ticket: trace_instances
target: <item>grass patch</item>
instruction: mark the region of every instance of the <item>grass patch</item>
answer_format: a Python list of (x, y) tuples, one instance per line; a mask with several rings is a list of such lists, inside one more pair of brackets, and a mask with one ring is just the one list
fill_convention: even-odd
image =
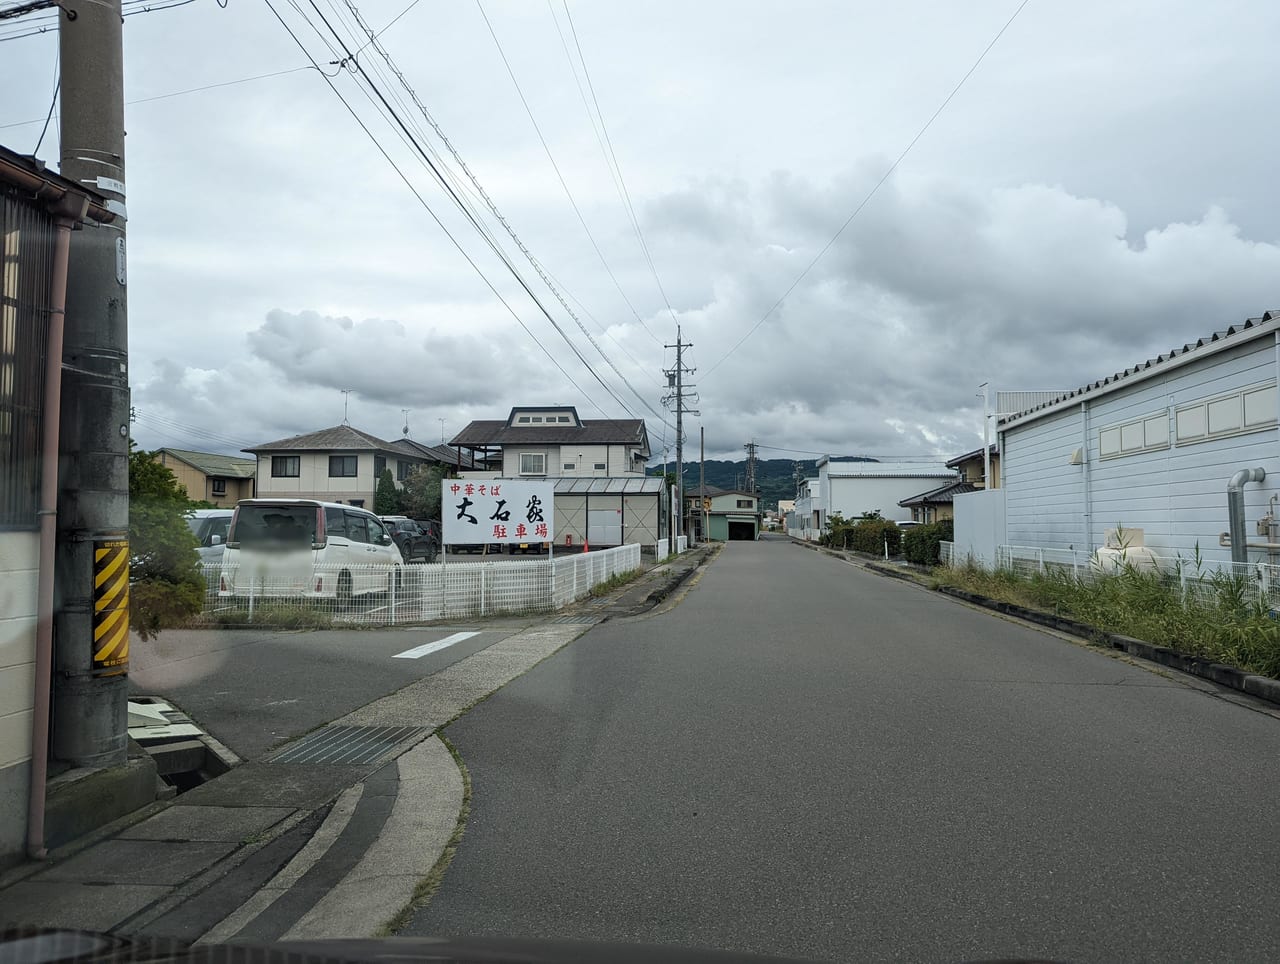
[(263, 602), (256, 604), (251, 615), (247, 607), (240, 607), (220, 609), (203, 614), (189, 623), (189, 628), (268, 628), (302, 630), (333, 629), (335, 621), (333, 612), (300, 603)]
[(591, 597), (597, 598), (607, 595), (613, 591), (635, 580), (644, 574), (645, 570), (641, 568), (614, 574), (603, 582), (592, 587), (589, 592)]
[[(1246, 672), (1280, 679), (1280, 624), (1253, 584), (1243, 576), (1220, 572), (1203, 575), (1198, 557), (1189, 564), (1181, 563), (1172, 571), (1142, 571), (1129, 567), (1113, 575), (1091, 572), (1078, 576), (1070, 568), (1047, 566), (1045, 572), (1025, 576), (1009, 570), (989, 570), (973, 564), (935, 569), (930, 580), (931, 587), (952, 586), (997, 600), (1070, 618), (1104, 632), (1127, 635), (1186, 654), (1233, 666)], [(1193, 574), (1199, 590), (1184, 593), (1182, 579), (1184, 565)]]

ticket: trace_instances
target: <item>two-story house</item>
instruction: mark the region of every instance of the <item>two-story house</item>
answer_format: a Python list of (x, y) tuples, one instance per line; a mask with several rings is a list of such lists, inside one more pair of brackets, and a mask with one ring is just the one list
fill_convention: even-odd
[(344, 424), (306, 434), (278, 440), (243, 450), (255, 456), (257, 463), (257, 497), (262, 498), (289, 498), (314, 499), (372, 508), (377, 481), (384, 469), (390, 468), (399, 486), (414, 467), (428, 462), (424, 456)]
[(754, 541), (758, 536), (760, 529), (760, 512), (758, 495), (744, 490), (725, 490), (714, 486), (708, 485), (701, 489), (685, 493), (688, 507), (689, 529), (696, 541)]
[(493, 466), (488, 470), (462, 471), (465, 478), (554, 479), (556, 543), (561, 547), (602, 547), (629, 544), (653, 545), (668, 536), (669, 507), (664, 502), (665, 480), (644, 474), (651, 452), (646, 425), (641, 419), (581, 419), (574, 406), (513, 407), (506, 419), (472, 421), (448, 443), (476, 464)]
[(165, 447), (157, 450), (156, 459), (168, 468), (185, 488), (190, 499), (208, 502), (220, 507), (233, 507), (240, 499), (254, 498), (257, 461), (253, 459)]

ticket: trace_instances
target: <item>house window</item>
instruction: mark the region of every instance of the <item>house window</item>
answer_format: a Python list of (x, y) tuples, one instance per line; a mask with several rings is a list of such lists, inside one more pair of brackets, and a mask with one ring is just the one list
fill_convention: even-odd
[(740, 509), (750, 509), (754, 508), (754, 502), (750, 499), (738, 499), (736, 502), (736, 507)]
[(386, 458), (383, 456), (375, 455), (374, 460), (374, 474), (376, 479), (381, 477), (382, 473), (386, 468)]
[(225, 497), (227, 492), (226, 480), (216, 478), (211, 480), (211, 494), (217, 497)]
[(596, 462), (594, 465), (594, 471), (603, 471), (607, 470), (607, 463)]
[(520, 458), (520, 474), (525, 475), (545, 475), (545, 454), (539, 453), (521, 453)]
[(527, 424), (531, 421), (529, 416), (520, 416), (516, 419), (518, 424)]
[(571, 418), (568, 416), (561, 415), (563, 416), (558, 416), (558, 423), (571, 423)]
[(404, 460), (397, 460), (397, 481), (403, 482), (407, 480), (413, 468), (413, 464)]
[(1231, 394), (1199, 401), (1178, 407), (1175, 416), (1176, 443), (1180, 445), (1263, 430), (1273, 427), (1277, 421), (1277, 389), (1274, 383), (1252, 386)]
[(1158, 413), (1118, 425), (1099, 430), (1099, 455), (1103, 460), (1145, 452), (1167, 449), (1169, 445), (1169, 434), (1168, 417), (1166, 413)]
[(543, 417), (541, 416), (532, 416), (532, 423), (543, 423)]
[(358, 473), (358, 455), (337, 455), (329, 457), (329, 478), (355, 478)]
[(576, 469), (576, 463), (571, 462), (567, 462), (562, 465), (562, 471), (571, 471)]
[(271, 476), (277, 478), (296, 478), (300, 476), (300, 456), (272, 456), (271, 465)]

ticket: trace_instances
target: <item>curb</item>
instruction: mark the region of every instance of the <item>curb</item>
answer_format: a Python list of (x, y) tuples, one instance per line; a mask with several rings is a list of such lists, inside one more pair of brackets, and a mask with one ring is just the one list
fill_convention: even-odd
[(645, 598), (644, 602), (651, 606), (655, 606), (662, 602), (684, 583), (688, 578), (704, 564), (707, 558), (707, 553), (702, 552), (695, 563), (680, 570), (676, 570), (665, 579), (663, 583), (649, 593)]
[[(1273, 703), (1280, 704), (1280, 681), (1248, 673), (1240, 669), (1117, 633), (1109, 633), (1083, 623), (1025, 607), (999, 601), (964, 590), (943, 586), (936, 591), (972, 604), (1071, 635), (1086, 639), (1186, 674), (1195, 676)], [(874, 566), (868, 566), (876, 571), (889, 575), (898, 575)]]

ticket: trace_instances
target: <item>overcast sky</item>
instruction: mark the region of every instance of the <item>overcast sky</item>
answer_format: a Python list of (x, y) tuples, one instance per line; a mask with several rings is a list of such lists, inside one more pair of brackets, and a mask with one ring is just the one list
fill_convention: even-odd
[[(338, 44), (307, 0), (276, 7), (432, 209), (528, 329), (522, 329), (313, 69), (156, 100), (146, 99), (309, 64), (262, 0), (197, 1), (125, 19), (132, 390), (138, 443), (227, 451), (340, 423), (347, 388), (352, 425), (389, 439), (401, 432), (437, 443), (475, 418), (504, 417), (512, 404), (573, 403), (585, 417), (646, 417), (656, 457), (675, 436), (643, 403), (660, 411), (678, 320), (688, 341), (701, 416), (685, 418), (693, 453), (703, 425), (710, 457), (736, 457), (753, 437), (766, 458), (825, 452), (887, 456), (955, 455), (981, 444), (980, 382), (1002, 389), (1072, 388), (1280, 304), (1280, 210), (1275, 172), (1280, 3), (1030, 0), (964, 86), (815, 267), (738, 350), (724, 355), (781, 297), (878, 182), (1019, 6), (1020, 0), (786, 3), (569, 0), (569, 12), (661, 292), (637, 238), (578, 88), (583, 75), (561, 0), (420, 0), (380, 40), (488, 195), (566, 297), (609, 365), (493, 219), (486, 219), (534, 292), (621, 404), (601, 386), (366, 97), (355, 73), (327, 66)], [(0, 144), (31, 152), (54, 88), (56, 39), (50, 34), (0, 43)], [(372, 46), (358, 60), (431, 150), (446, 150)], [(350, 47), (358, 34), (345, 0), (315, 0)], [(486, 13), (564, 180), (562, 186), (489, 33)], [(409, 0), (359, 0), (362, 17), (381, 30)], [(39, 153), (56, 166), (56, 128)]]

